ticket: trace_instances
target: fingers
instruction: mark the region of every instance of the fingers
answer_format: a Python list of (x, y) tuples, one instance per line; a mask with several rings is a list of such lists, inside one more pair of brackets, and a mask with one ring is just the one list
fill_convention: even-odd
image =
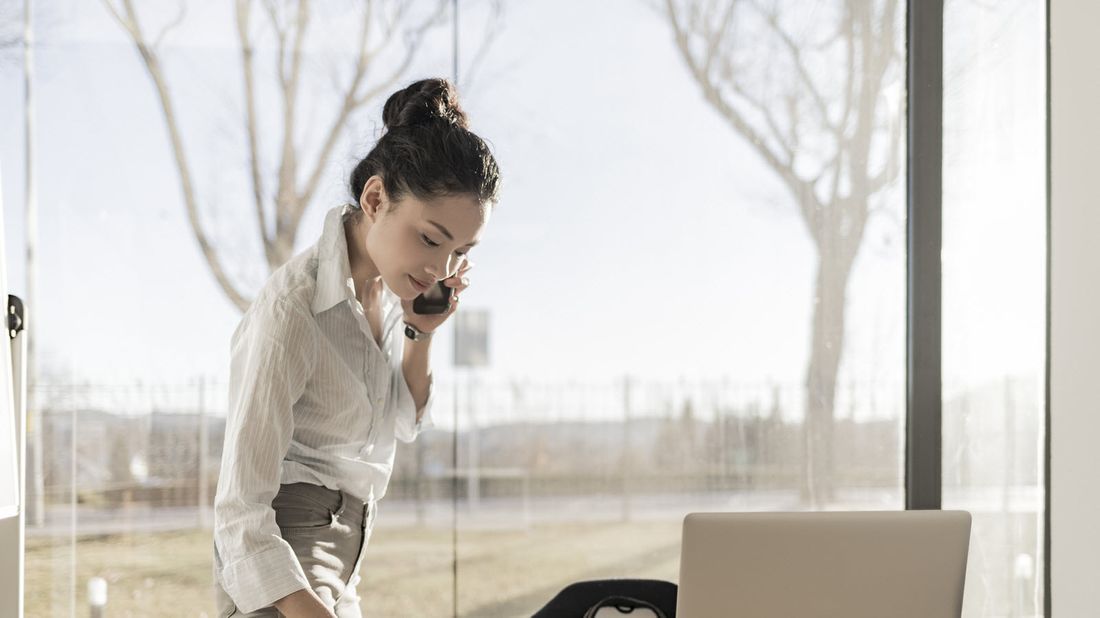
[(449, 306), (445, 312), (440, 315), (440, 323), (445, 322), (452, 315), (457, 311), (459, 302), (459, 298), (457, 295), (453, 295), (450, 301)]
[(470, 279), (464, 275), (475, 266), (474, 264), (467, 261), (454, 275), (444, 280), (446, 286), (452, 288), (452, 297), (451, 308), (448, 314), (453, 313), (457, 306), (460, 294), (470, 286)]
[(454, 275), (444, 280), (446, 285), (449, 287), (454, 288), (460, 291), (468, 287), (470, 283), (470, 279), (464, 275), (472, 267), (466, 267), (461, 269)]

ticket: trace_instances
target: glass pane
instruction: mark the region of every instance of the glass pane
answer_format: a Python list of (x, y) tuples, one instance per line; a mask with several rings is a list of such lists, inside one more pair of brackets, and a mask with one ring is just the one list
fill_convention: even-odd
[(1045, 142), (1045, 4), (1040, 0), (1015, 0), (993, 3), (947, 0), (944, 18), (943, 310), (943, 507), (968, 509), (974, 515), (964, 612), (966, 616), (1040, 616), (1043, 611), (1045, 257), (1046, 253)]
[[(294, 111), (292, 158), (283, 150), (285, 100), (280, 79), (277, 28), (294, 30), (298, 3), (249, 2), (256, 100), (256, 126), (267, 228), (257, 225), (250, 162), (243, 63), (235, 3), (179, 4), (132, 2), (147, 42), (154, 41), (165, 92), (160, 92), (128, 32), (102, 3), (66, 2), (36, 3), (35, 101), (38, 220), (36, 298), (30, 299), (37, 384), (31, 392), (32, 448), (37, 443), (43, 472), (29, 483), (31, 499), (43, 504), (27, 522), (27, 616), (89, 615), (89, 583), (98, 578), (107, 584), (105, 616), (214, 616), (211, 509), (223, 443), (230, 338), (242, 312), (215, 278), (196, 237), (185, 201), (190, 197), (229, 282), (248, 299), (290, 252), (268, 263), (258, 230), (274, 234), (274, 207), (292, 188), (294, 205), (308, 206), (295, 227), (282, 218), (284, 250), (302, 251), (316, 241), (325, 211), (347, 200), (346, 175), (378, 137), (384, 96), (416, 78), (451, 74), (450, 2), (374, 3), (369, 32), (370, 66), (356, 94), (376, 93), (352, 113), (331, 145), (325, 141), (339, 114), (359, 56), (360, 29), (367, 3), (311, 3)], [(451, 500), (431, 503), (431, 527), (409, 527), (399, 508), (378, 518), (362, 598), (368, 615), (447, 615), (453, 606)], [(5, 232), (12, 291), (25, 297), (22, 70), (17, 52), (0, 65), (1, 134), (15, 137), (0, 144), (4, 177)], [(190, 177), (185, 191), (163, 94), (168, 95)], [(281, 164), (297, 165), (280, 186)], [(424, 435), (426, 444), (449, 439), (451, 434)], [(395, 503), (410, 492), (397, 481)], [(414, 450), (408, 449), (398, 465), (409, 467)], [(307, 192), (313, 170), (321, 172), (314, 190)], [(411, 586), (387, 590), (392, 581)], [(128, 7), (112, 3), (124, 18)]]
[(469, 298), (492, 309), (492, 366), (458, 377), (458, 614), (465, 616), (528, 616), (573, 581), (611, 577), (678, 579), (680, 524), (686, 512), (712, 510), (903, 509), (901, 460), (904, 413), (905, 260), (903, 2), (828, 2), (796, 10), (787, 3), (673, 3), (623, 3), (531, 2), (507, 4), (502, 29), (467, 95), (471, 114), (497, 147), (505, 173), (505, 196), (479, 254), (478, 286)]
[[(35, 491), (32, 485), (36, 476), (28, 470), (25, 555), (25, 614), (46, 616), (72, 614), (76, 600), (72, 592), (76, 584), (77, 536), (76, 485), (74, 481), (74, 454), (77, 446), (72, 429), (76, 415), (76, 405), (71, 397), (59, 395), (56, 391), (39, 387), (29, 394), (29, 402), (37, 402), (36, 409), (41, 411), (30, 423), (27, 440), (29, 469), (33, 469), (34, 461), (41, 461), (40, 488), (45, 491)], [(35, 459), (35, 452), (48, 453), (42, 460)]]

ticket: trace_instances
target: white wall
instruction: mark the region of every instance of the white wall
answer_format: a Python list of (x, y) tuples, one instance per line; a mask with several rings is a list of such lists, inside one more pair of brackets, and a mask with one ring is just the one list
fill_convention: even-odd
[(1100, 606), (1100, 394), (1100, 155), (1100, 71), (1096, 68), (1100, 53), (1100, 39), (1096, 35), (1100, 19), (1100, 3), (1093, 0), (1049, 0), (1051, 40), (1051, 286), (1051, 539), (1052, 617), (1065, 618), (1096, 615)]

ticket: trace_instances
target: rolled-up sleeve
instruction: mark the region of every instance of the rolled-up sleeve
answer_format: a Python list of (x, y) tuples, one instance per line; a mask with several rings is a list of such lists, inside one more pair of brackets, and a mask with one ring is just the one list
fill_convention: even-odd
[(395, 403), (395, 435), (398, 440), (407, 443), (413, 442), (422, 430), (433, 427), (434, 423), (431, 416), (431, 411), (434, 401), (434, 377), (429, 381), (428, 397), (423, 407), (418, 410), (415, 405), (415, 401), (402, 371), (398, 368), (393, 372), (395, 384), (391, 392), (397, 392)]
[(280, 487), (281, 463), (288, 450), (294, 428), (293, 407), (304, 391), (312, 369), (315, 341), (307, 316), (277, 300), (265, 307), (252, 306), (232, 338), (229, 395), (222, 464), (214, 507), (215, 517), (214, 535), (222, 585), (241, 612), (248, 613), (269, 606), (285, 596), (310, 585), (290, 545), (282, 538), (271, 503)]

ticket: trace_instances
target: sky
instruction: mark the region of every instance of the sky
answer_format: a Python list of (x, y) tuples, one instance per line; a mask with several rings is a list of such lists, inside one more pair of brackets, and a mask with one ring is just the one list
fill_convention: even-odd
[[(676, 50), (668, 24), (644, 2), (566, 3), (542, 1), (504, 3), (503, 29), (467, 89), (458, 81), (473, 130), (489, 141), (504, 173), (503, 196), (472, 259), (477, 265), (462, 306), (490, 311), (490, 366), (481, 372), (540, 380), (637, 378), (727, 378), (744, 384), (801, 384), (808, 354), (815, 252), (787, 192), (745, 141), (706, 104)], [(136, 50), (100, 4), (60, 0), (42, 5), (36, 72), (39, 246), (37, 346), (42, 379), (104, 383), (184, 383), (200, 375), (223, 381), (228, 377), (228, 340), (240, 316), (215, 284), (189, 231), (161, 112)], [(1003, 24), (979, 17), (981, 37), (946, 37), (944, 299), (945, 379), (962, 384), (1039, 371), (1042, 359), (1043, 221), (1041, 40), (1026, 8)], [(165, 40), (165, 64), (207, 218), (231, 249), (229, 266), (256, 286), (262, 279), (241, 152), (239, 63), (231, 15), (225, 3), (200, 2)], [(842, 380), (879, 385), (896, 404), (904, 399), (905, 275), (904, 180), (883, 195), (888, 215), (873, 218), (850, 285)], [(25, 290), (22, 76), (17, 62), (0, 67), (0, 151), (9, 285), (16, 294)], [(326, 210), (346, 200), (345, 176), (378, 136), (381, 98), (364, 110), (329, 162), (319, 197), (307, 211), (295, 249), (304, 250), (316, 240)], [(324, 36), (309, 40), (307, 105), (324, 118), (329, 60), (348, 55), (349, 20), (325, 14), (316, 19)], [(450, 27), (436, 30), (404, 81), (452, 72)], [(482, 25), (476, 2), (460, 21), (460, 59), (473, 57)], [(449, 326), (432, 349), (436, 375), (452, 375)], [(278, 120), (272, 91), (267, 91), (265, 127)], [(166, 17), (148, 13), (149, 30)]]

